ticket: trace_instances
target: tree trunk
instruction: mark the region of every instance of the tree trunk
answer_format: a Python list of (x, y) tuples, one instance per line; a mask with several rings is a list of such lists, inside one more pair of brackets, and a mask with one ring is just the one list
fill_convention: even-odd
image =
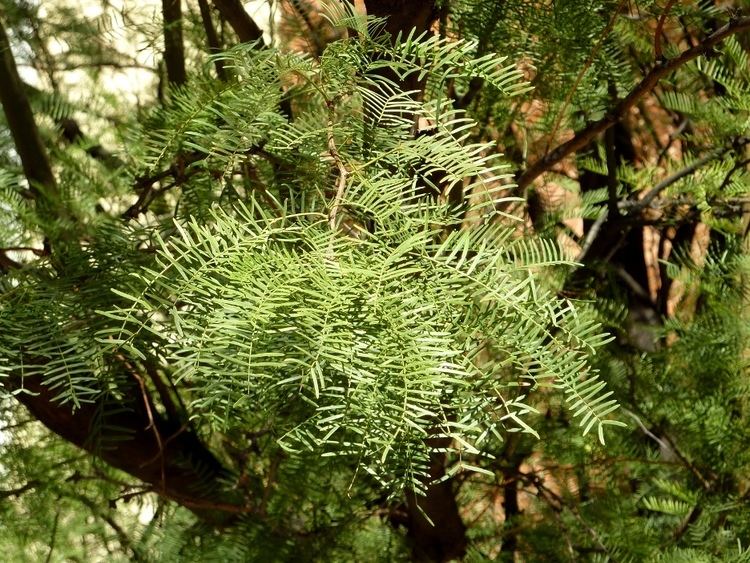
[(162, 7), (165, 51), (164, 56), (167, 73), (168, 82), (172, 85), (183, 85), (186, 81), (186, 76), (183, 41), (182, 26), (181, 0), (162, 0)]
[[(407, 493), (406, 501), (408, 514), (407, 521), (408, 535), (416, 561), (445, 562), (464, 557), (467, 545), (466, 528), (460, 516), (453, 488), (453, 481), (449, 479), (429, 486), (426, 496), (419, 496), (412, 492)], [(446, 456), (441, 453), (434, 453), (429, 472), (431, 480), (437, 480), (445, 475)]]

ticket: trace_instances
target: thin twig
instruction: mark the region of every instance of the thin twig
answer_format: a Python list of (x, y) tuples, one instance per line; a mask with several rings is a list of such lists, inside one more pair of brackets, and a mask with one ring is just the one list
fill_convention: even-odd
[(123, 528), (108, 514), (104, 511), (100, 509), (96, 503), (87, 497), (71, 494), (69, 497), (83, 504), (90, 509), (94, 516), (100, 518), (115, 532), (118, 541), (121, 547), (131, 552), (133, 561), (144, 561), (143, 557), (138, 548), (132, 541)]
[[(529, 482), (540, 492), (542, 496), (554, 510), (560, 511), (567, 509), (573, 516), (586, 530), (596, 545), (598, 549), (607, 554), (611, 554), (610, 553), (597, 531), (586, 522), (576, 507), (565, 503), (564, 499), (545, 485), (539, 476), (534, 473), (520, 473), (521, 477)], [(610, 561), (614, 560), (610, 557)]]
[[(612, 127), (606, 131), (605, 136), (606, 166), (607, 164), (608, 214), (613, 220), (620, 216), (618, 205), (618, 197), (617, 190), (618, 186), (617, 173), (617, 167), (615, 131)], [(612, 90), (614, 85), (610, 83), (610, 89)]]
[(587, 234), (579, 254), (576, 258), (575, 261), (580, 263), (583, 262), (591, 248), (600, 231), (609, 216), (608, 210), (605, 206), (601, 211), (599, 216), (596, 220)]
[(657, 159), (657, 166), (659, 165), (667, 154), (672, 145), (677, 138), (683, 133), (690, 123), (690, 118), (685, 118), (681, 120), (678, 126), (674, 131), (670, 132), (668, 142), (661, 151)]
[[(571, 102), (574, 95), (581, 83), (583, 78), (590, 68), (594, 61), (606, 38), (612, 30), (617, 18), (624, 6), (627, 0), (622, 0), (614, 12), (607, 25), (602, 32), (598, 40), (585, 63), (581, 68), (573, 84), (569, 90), (558, 113), (551, 132), (548, 138), (550, 141), (554, 139), (556, 135), (566, 111)], [(547, 144), (545, 151), (550, 147)]]
[(665, 22), (672, 7), (676, 2), (676, 0), (668, 0), (657, 23), (654, 39), (654, 56), (656, 60), (661, 59), (662, 55), (661, 38)]
[(0, 490), (0, 499), (3, 499), (11, 497), (18, 497), (29, 491), (33, 489), (41, 482), (37, 480), (31, 480), (24, 485), (20, 487), (13, 489), (4, 490)]
[(712, 486), (711, 484), (697, 467), (687, 459), (677, 447), (673, 440), (664, 432), (663, 438), (658, 437), (649, 430), (635, 413), (622, 407), (622, 411), (634, 420), (644, 434), (655, 441), (663, 451), (672, 452), (679, 459), (683, 466), (687, 468), (699, 480), (706, 491), (711, 490)]
[(721, 148), (711, 152), (681, 169), (663, 180), (646, 193), (643, 197), (636, 201), (629, 202), (622, 206), (628, 208), (631, 212), (646, 208), (667, 188), (682, 179), (688, 176), (706, 164), (722, 156), (734, 148), (743, 146), (750, 142), (750, 139), (743, 139), (738, 142)]
[(721, 192), (724, 188), (728, 186), (734, 174), (740, 170), (747, 167), (750, 163), (750, 159), (745, 159), (736, 163), (732, 169), (728, 172), (720, 185), (717, 191)]
[(336, 228), (336, 217), (341, 206), (342, 201), (344, 197), (349, 173), (337, 148), (334, 135), (335, 105), (333, 101), (327, 101), (329, 115), (327, 127), (327, 142), (329, 155), (332, 157), (338, 169), (339, 173), (337, 184), (337, 190), (331, 208), (329, 215), (329, 224), (332, 230)]
[[(158, 456), (161, 461), (161, 479), (162, 493), (166, 492), (166, 470), (165, 463), (164, 446), (160, 432), (155, 422), (149, 396), (143, 378), (133, 370), (132, 374), (139, 384), (145, 409), (150, 424), (145, 429), (152, 429), (158, 448)], [(153, 459), (143, 463), (144, 466), (153, 462)]]
[(49, 546), (49, 551), (45, 559), (45, 563), (50, 563), (54, 550), (56, 542), (57, 537), (57, 533), (60, 515), (61, 510), (62, 509), (58, 508), (55, 515), (53, 523), (51, 536)]

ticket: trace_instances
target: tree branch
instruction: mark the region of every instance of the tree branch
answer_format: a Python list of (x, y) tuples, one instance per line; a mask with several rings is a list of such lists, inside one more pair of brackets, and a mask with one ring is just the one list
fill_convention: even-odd
[(13, 489), (0, 490), (0, 500), (5, 499), (11, 497), (19, 497), (25, 493), (35, 488), (42, 483), (37, 480), (31, 480), (22, 486), (17, 488)]
[(47, 203), (57, 195), (57, 184), (44, 147), (27, 97), (12, 54), (9, 40), (1, 20), (0, 23), (0, 92), (0, 100), (26, 177), (33, 195), (40, 199), (39, 203)]
[(660, 59), (631, 92), (601, 119), (591, 124), (575, 134), (573, 138), (563, 143), (527, 168), (518, 178), (517, 182), (519, 189), (525, 189), (538, 177), (549, 170), (568, 156), (586, 147), (595, 137), (608, 129), (620, 120), (638, 101), (642, 97), (653, 89), (661, 79), (667, 76), (681, 66), (709, 52), (718, 44), (729, 36), (745, 31), (750, 30), (750, 16), (732, 19), (725, 25), (707, 37), (699, 44), (684, 51), (678, 56), (668, 60)]
[(334, 129), (335, 107), (334, 102), (328, 102), (328, 108), (327, 141), (328, 151), (330, 155), (337, 167), (339, 174), (337, 182), (337, 188), (329, 215), (329, 224), (332, 230), (335, 230), (337, 214), (344, 198), (349, 173), (337, 148), (334, 136)]
[(631, 212), (646, 208), (667, 188), (682, 179), (688, 176), (706, 164), (722, 156), (733, 149), (741, 147), (749, 143), (750, 139), (742, 139), (732, 144), (713, 151), (698, 159), (661, 181), (650, 190), (639, 200), (630, 202), (621, 202), (619, 207), (627, 209)]
[(181, 0), (162, 0), (163, 27), (165, 52), (164, 57), (167, 73), (167, 78), (170, 85), (183, 85), (186, 81), (186, 76), (182, 27)]
[(214, 4), (224, 19), (228, 22), (239, 38), (241, 42), (249, 42), (256, 41), (262, 38), (263, 34), (261, 30), (245, 10), (240, 0), (214, 0)]
[(64, 117), (56, 120), (57, 124), (60, 129), (63, 139), (71, 145), (80, 145), (87, 154), (92, 158), (100, 162), (111, 171), (124, 165), (124, 162), (117, 156), (106, 149), (99, 143), (90, 141), (83, 132), (77, 121), (70, 117)]
[(132, 560), (137, 562), (144, 561), (143, 555), (141, 554), (140, 550), (133, 542), (122, 527), (115, 521), (113, 517), (106, 513), (104, 510), (100, 509), (98, 504), (85, 496), (73, 493), (65, 495), (70, 498), (83, 504), (90, 509), (94, 516), (102, 519), (114, 532), (121, 547), (131, 553)]
[(663, 33), (663, 28), (670, 11), (677, 0), (668, 0), (658, 21), (657, 24), (654, 37), (654, 55), (656, 60), (659, 60), (662, 56), (661, 38)]
[(617, 6), (605, 28), (604, 28), (585, 63), (581, 68), (566, 96), (556, 118), (550, 134), (550, 140), (554, 140), (566, 111), (583, 79), (593, 63), (600, 50), (613, 28), (618, 16), (624, 7), (626, 0), (621, 0), (620, 4)]
[[(46, 386), (42, 378), (34, 376), (21, 377), (11, 376), (2, 380), (2, 385), (22, 403), (36, 419), (65, 440), (97, 456), (110, 465), (125, 472), (149, 485), (149, 489), (190, 509), (206, 520), (219, 523), (226, 522), (229, 514), (251, 512), (236, 492), (225, 490), (223, 484), (231, 475), (192, 431), (181, 428), (178, 423), (167, 419), (153, 409), (147, 410), (136, 383), (130, 387), (121, 387), (122, 398), (114, 409), (103, 394), (96, 402), (83, 403), (75, 411), (68, 405), (61, 405), (55, 398), (55, 391)], [(118, 428), (116, 435), (102, 434), (99, 427)], [(160, 444), (155, 438), (157, 434), (171, 437)]]
[[(209, 53), (215, 55), (221, 51), (221, 47), (218, 36), (214, 27), (209, 6), (207, 0), (198, 0), (199, 8), (202, 22), (206, 36)], [(223, 61), (215, 58), (214, 62), (218, 78), (222, 81), (226, 81), (226, 74)]]

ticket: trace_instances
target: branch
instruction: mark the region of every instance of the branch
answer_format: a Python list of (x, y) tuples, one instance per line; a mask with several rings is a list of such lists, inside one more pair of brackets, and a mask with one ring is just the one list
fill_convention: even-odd
[(90, 157), (100, 162), (110, 170), (114, 170), (124, 165), (124, 162), (117, 156), (106, 149), (101, 144), (88, 140), (77, 121), (69, 117), (64, 117), (56, 120), (56, 122), (61, 131), (62, 136), (65, 141), (72, 145), (80, 145)]
[(339, 174), (337, 185), (337, 190), (332, 205), (329, 216), (329, 222), (331, 229), (336, 229), (336, 218), (344, 196), (345, 192), (349, 173), (337, 148), (334, 135), (334, 122), (335, 106), (333, 102), (328, 102), (329, 116), (327, 130), (327, 141), (329, 154), (332, 158), (338, 168)]
[[(209, 153), (194, 151), (184, 153), (178, 153), (173, 162), (169, 167), (160, 171), (140, 176), (135, 179), (134, 188), (139, 195), (138, 200), (121, 215), (122, 219), (131, 219), (136, 217), (147, 210), (149, 205), (153, 202), (154, 198), (170, 189), (180, 185), (202, 170), (196, 167), (187, 169), (192, 165), (210, 157)], [(236, 154), (245, 156), (258, 155), (273, 163), (281, 162), (270, 153), (266, 152), (261, 145)], [(153, 184), (171, 177), (174, 181), (157, 189)]]
[(719, 187), (718, 192), (723, 191), (730, 183), (732, 178), (738, 171), (746, 168), (750, 163), (750, 159), (744, 159), (736, 163), (732, 169), (728, 172)]
[(108, 514), (99, 508), (98, 504), (87, 497), (73, 493), (69, 494), (65, 493), (66, 496), (83, 504), (90, 509), (93, 515), (106, 523), (114, 532), (121, 547), (127, 550), (131, 553), (132, 561), (140, 562), (144, 560), (139, 548), (133, 543), (123, 528)]
[(576, 77), (573, 84), (567, 94), (559, 111), (550, 135), (550, 139), (554, 139), (559, 128), (567, 108), (570, 104), (574, 95), (581, 83), (583, 78), (590, 68), (604, 43), (604, 42), (609, 35), (613, 28), (617, 18), (624, 7), (626, 0), (622, 0), (615, 10), (607, 25), (602, 32), (597, 42), (594, 46), (589, 56)]
[[(666, 189), (675, 183), (691, 174), (713, 160), (721, 157), (731, 150), (740, 148), (750, 143), (750, 139), (743, 138), (711, 152), (669, 176), (650, 189), (641, 199), (615, 201), (615, 207), (618, 211), (618, 215), (612, 215), (612, 200), (610, 199), (608, 207), (604, 208), (588, 232), (584, 241), (580, 253), (576, 258), (576, 262), (583, 263), (601, 230), (607, 221), (617, 219), (620, 211), (626, 211), (628, 218), (632, 218), (640, 211), (651, 206), (654, 200)], [(750, 162), (750, 159), (740, 162), (730, 171), (720, 189), (724, 187), (734, 172)], [(638, 224), (645, 225), (648, 221), (639, 220)]]
[(750, 139), (741, 139), (739, 141), (711, 152), (699, 159), (681, 169), (660, 182), (645, 194), (641, 199), (631, 202), (621, 202), (619, 207), (628, 209), (632, 212), (646, 208), (666, 189), (673, 184), (688, 176), (706, 164), (722, 156), (733, 149), (741, 147), (749, 143)]
[(221, 15), (229, 24), (233, 29), (239, 38), (241, 42), (250, 42), (262, 39), (263, 34), (261, 30), (245, 10), (240, 0), (214, 0), (214, 5), (219, 11)]
[(599, 215), (587, 234), (579, 254), (575, 260), (578, 263), (583, 263), (603, 226), (607, 221), (609, 214), (609, 208), (603, 207)]
[(544, 481), (535, 473), (520, 473), (520, 476), (531, 484), (538, 490), (540, 498), (549, 504), (553, 511), (560, 512), (567, 509), (574, 517), (586, 530), (599, 550), (603, 553), (609, 554), (610, 551), (603, 542), (601, 537), (597, 531), (590, 525), (586, 521), (581, 514), (577, 507), (566, 503), (562, 496), (561, 496), (545, 485)]
[(0, 99), (15, 146), (21, 161), (24, 173), (29, 183), (31, 192), (43, 203), (49, 204), (51, 199), (57, 195), (57, 185), (28, 100), (13, 57), (8, 37), (0, 20), (0, 90)]
[(654, 39), (654, 55), (656, 60), (660, 60), (662, 56), (661, 37), (663, 32), (663, 28), (668, 15), (676, 0), (668, 0), (657, 23)]
[[(148, 207), (159, 194), (181, 184), (196, 172), (195, 169), (186, 174), (186, 168), (192, 164), (203, 160), (209, 156), (207, 153), (200, 153), (195, 151), (185, 154), (181, 153), (176, 156), (175, 161), (170, 167), (161, 171), (148, 175), (138, 177), (135, 182), (135, 191), (140, 192), (137, 201), (122, 214), (122, 219), (131, 219), (137, 217), (148, 209)], [(175, 180), (170, 184), (155, 190), (154, 184), (171, 176)]]
[(638, 101), (642, 97), (651, 91), (661, 79), (667, 76), (681, 66), (699, 57), (708, 53), (718, 44), (729, 36), (745, 31), (750, 30), (750, 16), (732, 19), (725, 25), (707, 37), (699, 44), (684, 51), (676, 57), (668, 60), (663, 59), (656, 63), (636, 87), (607, 114), (602, 118), (575, 134), (573, 138), (562, 144), (527, 168), (518, 178), (517, 182), (519, 189), (525, 189), (538, 177), (549, 170), (568, 156), (586, 147), (592, 140), (618, 122)]
[(618, 207), (618, 197), (617, 190), (618, 186), (617, 173), (617, 168), (618, 164), (615, 143), (615, 134), (614, 129), (608, 129), (605, 134), (605, 145), (607, 170), (608, 208), (608, 214), (612, 219), (616, 219), (620, 214)]
[[(176, 423), (165, 418), (156, 410), (147, 411), (138, 388), (121, 386), (119, 390), (123, 397), (116, 405), (110, 404), (104, 394), (94, 402), (83, 403), (74, 412), (70, 405), (62, 405), (55, 398), (56, 392), (48, 387), (39, 376), (13, 376), (2, 379), (2, 386), (27, 408), (32, 415), (50, 430), (69, 442), (100, 458), (105, 462), (146, 483), (151, 490), (192, 510), (203, 519), (217, 523), (226, 523), (230, 514), (245, 513), (250, 511), (239, 494), (225, 489), (223, 483), (230, 479), (230, 473), (192, 431), (184, 430)], [(101, 433), (102, 425), (119, 430), (113, 435)], [(155, 438), (157, 430), (159, 435), (173, 437), (160, 444)]]
[(0, 490), (0, 499), (5, 499), (11, 497), (19, 497), (25, 493), (37, 487), (41, 482), (37, 480), (31, 480), (24, 485), (15, 489), (4, 490)]
[[(127, 62), (123, 62), (112, 60), (102, 60), (99, 61), (60, 62), (51, 69), (54, 72), (66, 72), (89, 68), (94, 69), (99, 69), (107, 67), (119, 70), (138, 69), (157, 73), (157, 69), (148, 65), (140, 63), (136, 61)], [(35, 68), (32, 64), (18, 63), (18, 66), (25, 67)]]
[(316, 57), (320, 56), (325, 48), (325, 43), (316, 29), (310, 17), (311, 7), (305, 0), (289, 0), (289, 2), (295, 12), (304, 23), (308, 30), (312, 41), (314, 45), (314, 52)]
[[(207, 0), (198, 0), (199, 8), (208, 46), (208, 50), (210, 54), (215, 55), (221, 51), (220, 43), (212, 21), (210, 10)], [(223, 61), (217, 58), (214, 62), (218, 78), (222, 81), (226, 81), (227, 78)]]
[(186, 76), (184, 52), (182, 28), (181, 0), (162, 0), (163, 27), (165, 51), (164, 58), (166, 66), (168, 82), (172, 85), (183, 85), (186, 81)]

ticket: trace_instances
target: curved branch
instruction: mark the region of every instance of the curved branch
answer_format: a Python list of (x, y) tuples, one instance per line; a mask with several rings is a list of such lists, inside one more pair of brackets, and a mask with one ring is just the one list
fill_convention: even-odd
[(32, 194), (45, 202), (57, 195), (57, 185), (28, 100), (13, 57), (8, 37), (1, 20), (0, 22), (0, 92), (0, 99), (13, 140)]
[(642, 97), (653, 89), (661, 79), (667, 76), (681, 66), (707, 53), (727, 37), (750, 29), (750, 17), (734, 18), (728, 23), (707, 37), (699, 44), (684, 51), (678, 56), (668, 60), (662, 59), (653, 67), (633, 90), (602, 118), (575, 134), (573, 138), (562, 144), (531, 165), (518, 177), (517, 184), (520, 189), (525, 189), (538, 177), (549, 170), (569, 155), (584, 148), (598, 135), (602, 133), (619, 121)]
[(249, 42), (256, 41), (262, 38), (263, 34), (261, 30), (245, 10), (240, 0), (214, 0), (213, 3), (223, 17), (233, 29), (239, 38), (241, 42)]
[[(94, 402), (83, 403), (74, 411), (70, 405), (59, 404), (54, 391), (49, 388), (40, 377), (12, 377), (3, 379), (2, 385), (38, 420), (50, 430), (67, 441), (98, 457), (110, 465), (146, 483), (149, 489), (186, 507), (207, 521), (226, 524), (234, 514), (252, 512), (238, 493), (226, 489), (224, 483), (231, 478), (230, 472), (212, 453), (191, 430), (182, 430), (177, 422), (169, 420), (153, 409), (146, 409), (145, 404), (151, 398), (142, 399), (136, 387), (119, 388), (124, 398), (113, 409), (104, 396)], [(173, 438), (161, 442), (155, 438), (157, 434)], [(118, 431), (101, 433), (102, 425)]]

